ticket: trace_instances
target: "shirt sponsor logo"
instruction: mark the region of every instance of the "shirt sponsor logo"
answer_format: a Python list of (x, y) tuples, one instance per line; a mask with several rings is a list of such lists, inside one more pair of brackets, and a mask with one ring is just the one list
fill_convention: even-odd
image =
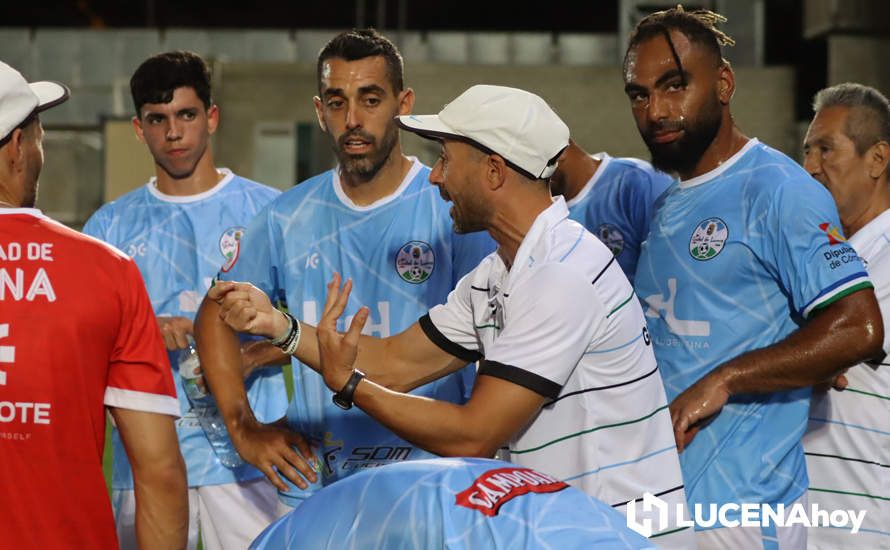
[[(706, 337), (710, 336), (710, 322), (706, 320), (680, 319), (675, 315), (675, 302), (678, 291), (678, 282), (676, 278), (669, 278), (667, 282), (668, 294), (667, 299), (661, 294), (655, 294), (645, 297), (644, 301), (647, 306), (645, 316), (652, 318), (658, 318), (661, 314), (668, 327), (669, 331), (679, 336), (687, 336)], [(678, 339), (671, 338), (672, 342), (667, 342), (656, 337), (656, 344), (664, 346), (676, 346), (680, 344)], [(693, 345), (691, 340), (688, 344)]]
[(837, 226), (826, 223), (822, 223), (818, 226), (826, 235), (828, 239), (830, 245), (834, 245), (843, 243), (847, 241)]
[(395, 266), (400, 277), (405, 281), (414, 284), (419, 284), (425, 282), (430, 276), (433, 271), (435, 263), (434, 253), (431, 246), (427, 243), (422, 241), (411, 241), (401, 246), (396, 256)]
[(703, 220), (697, 224), (689, 243), (689, 250), (692, 257), (697, 260), (702, 261), (710, 260), (717, 256), (723, 249), (728, 236), (728, 227), (722, 219), (714, 217)]
[(541, 494), (558, 492), (568, 487), (566, 483), (548, 475), (526, 468), (500, 468), (487, 471), (477, 478), (471, 486), (456, 495), (456, 504), (468, 508), (477, 510), (486, 516), (491, 517), (496, 516), (502, 506), (514, 498), (530, 493), (537, 493)]
[(846, 264), (859, 261), (858, 255), (854, 249), (847, 245), (845, 245), (838, 248), (834, 248), (824, 252), (823, 256), (826, 262), (828, 262), (829, 268), (833, 270)]
[(616, 258), (623, 250), (625, 242), (624, 237), (620, 230), (612, 224), (604, 223), (598, 227), (595, 234), (603, 244), (607, 246)]
[(228, 272), (236, 264), (240, 250), (240, 243), (245, 232), (245, 227), (230, 227), (224, 231), (220, 238), (219, 245), (220, 250), (223, 256), (226, 260), (224, 265), (221, 268), (223, 272)]
[(327, 432), (324, 439), (322, 453), (322, 466), (324, 476), (329, 477), (335, 475), (337, 469), (344, 471), (373, 468), (410, 459), (411, 454), (414, 448), (409, 446), (379, 445), (352, 447), (347, 457), (343, 452), (345, 446), (343, 439), (334, 439), (332, 432)]

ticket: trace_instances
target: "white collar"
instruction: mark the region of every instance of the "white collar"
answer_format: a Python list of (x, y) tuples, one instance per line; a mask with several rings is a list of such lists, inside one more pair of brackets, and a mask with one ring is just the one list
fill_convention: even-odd
[(348, 196), (343, 189), (339, 174), (339, 165), (333, 169), (333, 185), (334, 191), (339, 200), (346, 206), (352, 210), (362, 212), (369, 211), (389, 203), (393, 201), (399, 197), (409, 185), (419, 172), (423, 166), (416, 157), (406, 157), (412, 161), (412, 166), (399, 185), (393, 193), (383, 197), (372, 203), (367, 205), (357, 205)]
[(710, 171), (698, 176), (685, 180), (680, 180), (679, 187), (684, 189), (689, 188), (703, 184), (718, 177), (745, 155), (749, 150), (759, 143), (758, 138), (751, 138), (741, 149), (728, 159)]
[(569, 213), (563, 196), (552, 197), (552, 204), (538, 215), (520, 244), (510, 270), (510, 278), (515, 280), (516, 274), (533, 265), (537, 261), (534, 252), (539, 243), (550, 230), (568, 217)]
[(879, 236), (885, 233), (890, 227), (890, 209), (883, 212), (863, 226), (859, 231), (848, 237), (848, 241), (854, 248), (866, 245)]
[(38, 209), (34, 208), (30, 208), (16, 207), (12, 208), (0, 207), (0, 215), (10, 215), (23, 214), (32, 216), (40, 218), (49, 219)]
[(600, 152), (590, 156), (595, 160), (599, 161), (600, 163), (594, 173), (589, 180), (575, 196), (566, 202), (567, 207), (571, 208), (581, 201), (590, 191), (599, 180), (612, 159), (606, 152)]
[(222, 179), (209, 189), (203, 192), (191, 195), (170, 195), (162, 192), (157, 188), (156, 181), (156, 177), (152, 177), (146, 185), (150, 194), (161, 201), (173, 203), (190, 203), (200, 201), (214, 195), (220, 191), (233, 179), (234, 175), (228, 168), (220, 168), (216, 171), (224, 176)]

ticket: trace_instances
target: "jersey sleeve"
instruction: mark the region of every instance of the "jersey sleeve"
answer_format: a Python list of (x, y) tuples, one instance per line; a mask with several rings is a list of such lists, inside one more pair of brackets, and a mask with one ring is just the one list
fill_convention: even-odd
[(120, 326), (110, 361), (104, 401), (106, 406), (163, 414), (179, 417), (180, 411), (170, 365), (156, 319), (142, 279), (134, 262), (128, 259), (122, 260), (124, 267), (120, 283)]
[(548, 398), (555, 399), (592, 341), (594, 334), (604, 321), (604, 308), (591, 283), (579, 273), (561, 264), (551, 264), (543, 267), (531, 278), (512, 290), (506, 324), (490, 348), (485, 350), (485, 359), (481, 361), (478, 374), (494, 376), (520, 385)]
[(479, 350), (479, 343), (475, 332), (471, 296), (474, 271), (468, 274), (461, 279), (454, 290), (449, 293), (446, 303), (435, 306), (427, 314), (420, 318), (419, 325), (429, 339), (444, 351), (453, 356), (468, 362), (478, 361), (482, 356)]
[(455, 234), (453, 239), (452, 258), (453, 271), (452, 276), (452, 284), (455, 288), (462, 277), (475, 269), (483, 259), (496, 249), (496, 244), (487, 231), (480, 231), (466, 234)]
[(277, 301), (284, 302), (284, 286), (280, 279), (282, 267), (279, 263), (281, 244), (280, 232), (273, 220), (274, 211), (268, 205), (251, 220), (232, 258), (222, 266), (217, 276), (218, 280), (248, 282), (256, 286), (268, 295), (273, 302)]
[(802, 317), (808, 318), (814, 310), (824, 307), (854, 292), (872, 286), (859, 256), (843, 235), (835, 205), (830, 193), (815, 181), (801, 178), (778, 186), (768, 214), (768, 224), (764, 238), (773, 239), (773, 258), (781, 283), (790, 294), (794, 307)]
[(673, 181), (670, 176), (661, 172), (638, 169), (633, 171), (634, 205), (632, 213), (632, 227), (636, 230), (637, 244), (645, 241), (648, 235), (651, 220), (656, 210), (654, 205), (660, 196), (669, 188)]

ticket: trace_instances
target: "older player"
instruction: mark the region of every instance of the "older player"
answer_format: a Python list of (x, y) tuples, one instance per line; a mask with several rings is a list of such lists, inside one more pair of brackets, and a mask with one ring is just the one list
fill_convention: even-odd
[[(861, 531), (855, 535), (844, 529), (819, 528), (810, 530), (808, 544), (809, 548), (828, 549), (855, 546), (876, 549), (890, 545), (890, 487), (887, 480), (890, 464), (890, 377), (885, 360), (851, 367), (846, 373), (842, 391), (817, 391), (812, 400), (808, 429), (803, 441), (809, 478), (809, 501), (827, 510), (850, 509), (866, 511)], [(844, 233), (850, 237), (848, 242), (862, 257), (874, 284), (885, 327), (890, 326), (890, 182), (887, 175), (890, 164), (890, 103), (880, 92), (868, 86), (848, 83), (826, 88), (818, 93), (813, 102), (814, 115), (804, 142), (804, 168), (830, 191), (837, 205)], [(890, 351), (890, 331), (885, 330), (884, 353)]]

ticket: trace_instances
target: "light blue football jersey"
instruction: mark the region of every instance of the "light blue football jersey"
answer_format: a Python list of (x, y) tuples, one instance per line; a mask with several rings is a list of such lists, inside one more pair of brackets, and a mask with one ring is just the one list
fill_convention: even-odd
[(605, 153), (599, 153), (591, 156), (601, 163), (590, 181), (567, 203), (570, 218), (580, 223), (603, 242), (613, 253), (629, 281), (633, 283), (641, 245), (648, 235), (650, 222), (654, 212), (653, 205), (658, 198), (674, 181), (672, 177), (656, 170), (647, 162), (633, 158), (614, 158)]
[(441, 458), (398, 463), (357, 474), (321, 490), (299, 508), (283, 517), (264, 530), (251, 546), (251, 550), (266, 550), (348, 548), (353, 550), (478, 549), (629, 549), (656, 548), (653, 544), (628, 528), (624, 517), (609, 506), (552, 477), (505, 462), (470, 458)]
[[(257, 212), (281, 192), (222, 170), (224, 177), (218, 184), (204, 193), (188, 196), (171, 196), (160, 193), (153, 181), (101, 207), (86, 223), (84, 232), (116, 246), (134, 259), (144, 279), (156, 316), (180, 316), (193, 319), (213, 277), (222, 265), (236, 257), (247, 225)], [(214, 485), (261, 477), (262, 473), (248, 465), (229, 470), (219, 462), (191, 409), (178, 374), (177, 353), (169, 353), (182, 414), (177, 424), (180, 446), (187, 466), (189, 486)], [(250, 402), (258, 417), (268, 421), (280, 418), (286, 409), (287, 398), (281, 369), (261, 369), (247, 381)], [(112, 435), (114, 460), (112, 482), (113, 489), (133, 489), (132, 473), (117, 430)]]
[[(220, 279), (252, 282), (274, 300), (286, 304), (292, 314), (312, 325), (317, 324), (325, 302), (328, 283), (335, 271), (353, 279), (354, 285), (341, 325), (343, 329), (363, 304), (371, 309), (364, 333), (383, 338), (406, 330), (433, 306), (443, 302), (460, 277), (471, 270), (496, 247), (487, 233), (454, 234), (448, 204), (428, 181), (429, 170), (416, 160), (395, 193), (369, 206), (357, 206), (345, 195), (335, 169), (298, 184), (267, 207), (250, 225), (235, 265), (220, 272)], [(335, 406), (321, 376), (294, 360), (295, 396), (288, 409), (289, 426), (313, 441), (324, 466), (323, 481), (325, 485), (361, 470), (403, 460), (426, 458), (434, 456), (400, 439), (356, 407), (346, 412)], [(417, 389), (413, 393), (451, 402), (465, 402), (471, 391), (474, 370), (472, 366)], [(310, 493), (294, 489), (281, 498), (294, 507)]]
[[(786, 156), (752, 138), (738, 153), (711, 172), (675, 185), (659, 200), (649, 236), (643, 246), (636, 276), (636, 292), (643, 301), (658, 363), (671, 400), (715, 367), (746, 352), (771, 345), (789, 335), (817, 309), (871, 285), (858, 255), (844, 240), (832, 195)], [(806, 426), (810, 389), (734, 396), (712, 422), (704, 427), (680, 456), (689, 503), (791, 503), (806, 490), (808, 483), (800, 439)]]

